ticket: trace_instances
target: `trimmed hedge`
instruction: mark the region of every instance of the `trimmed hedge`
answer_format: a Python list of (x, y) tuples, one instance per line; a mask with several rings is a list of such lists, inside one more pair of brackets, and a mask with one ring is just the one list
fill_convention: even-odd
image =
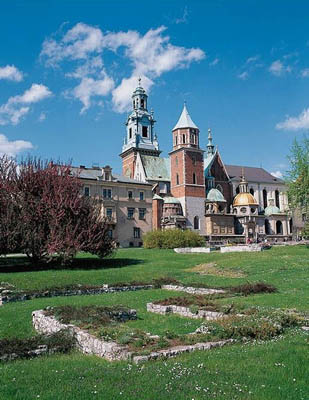
[(164, 248), (169, 249), (183, 247), (204, 247), (205, 243), (204, 239), (196, 233), (190, 230), (183, 231), (179, 229), (172, 229), (168, 230), (158, 230), (146, 233), (143, 237), (143, 244), (145, 248)]

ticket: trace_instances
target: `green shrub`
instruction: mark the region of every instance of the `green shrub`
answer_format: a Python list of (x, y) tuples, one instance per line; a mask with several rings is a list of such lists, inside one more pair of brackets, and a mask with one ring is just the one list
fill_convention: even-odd
[(179, 229), (172, 229), (168, 230), (164, 230), (162, 231), (158, 230), (146, 233), (143, 237), (144, 248), (166, 248), (189, 247), (199, 247), (204, 246), (204, 239), (196, 233), (190, 230), (183, 231)]

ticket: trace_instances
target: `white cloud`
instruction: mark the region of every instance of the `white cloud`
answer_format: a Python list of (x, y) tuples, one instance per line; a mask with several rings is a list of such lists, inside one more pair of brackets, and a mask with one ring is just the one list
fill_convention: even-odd
[(14, 65), (8, 65), (4, 67), (0, 67), (0, 79), (4, 79), (13, 81), (18, 82), (22, 81), (23, 79), (23, 73), (17, 69)]
[(209, 66), (214, 66), (218, 64), (220, 60), (218, 59), (220, 58), (215, 58), (211, 63), (210, 61)]
[(277, 178), (282, 179), (283, 177), (283, 175), (281, 171), (279, 170), (278, 170), (274, 172), (271, 172), (271, 176), (272, 175)]
[(10, 141), (7, 138), (4, 134), (0, 134), (0, 156), (4, 155), (5, 154), (9, 156), (15, 157), (17, 154), (26, 150), (30, 150), (34, 148), (31, 142), (26, 141), (22, 140)]
[(8, 102), (13, 103), (23, 103), (28, 104), (35, 103), (44, 99), (51, 96), (52, 94), (50, 90), (45, 85), (41, 84), (32, 84), (32, 86), (21, 95), (13, 97), (10, 98)]
[(255, 56), (250, 57), (246, 60), (246, 64), (255, 63), (255, 61), (257, 61), (260, 57), (259, 55), (255, 55)]
[(247, 80), (249, 76), (249, 73), (246, 71), (243, 72), (237, 75), (238, 78), (242, 80)]
[(177, 24), (186, 23), (189, 21), (187, 19), (189, 14), (188, 12), (188, 8), (189, 7), (185, 6), (184, 11), (182, 17), (175, 20), (176, 25)]
[(301, 71), (301, 76), (304, 77), (309, 77), (309, 68), (306, 68)]
[(45, 112), (41, 112), (38, 119), (39, 122), (43, 122), (46, 118), (46, 113)]
[(295, 131), (309, 129), (309, 108), (308, 108), (304, 110), (303, 111), (299, 116), (295, 117), (287, 117), (286, 120), (276, 125), (276, 129), (283, 130), (288, 130)]
[(291, 72), (292, 68), (289, 66), (285, 66), (280, 60), (276, 60), (270, 65), (269, 70), (272, 74), (279, 77), (280, 76), (287, 72)]
[[(125, 112), (128, 108), (129, 103), (130, 105), (130, 99), (134, 90), (137, 86), (138, 76), (132, 76), (129, 78), (124, 78), (119, 86), (113, 90), (112, 97), (113, 102), (115, 110), (119, 112)], [(145, 76), (141, 76), (143, 86), (147, 92), (154, 83), (154, 82)]]
[(73, 96), (78, 99), (83, 103), (83, 107), (80, 112), (83, 113), (90, 107), (91, 103), (91, 97), (96, 96), (106, 96), (114, 87), (114, 81), (110, 77), (106, 76), (102, 79), (96, 80), (90, 77), (83, 77), (79, 85), (75, 87), (72, 91)]
[[(95, 95), (100, 96), (106, 96), (111, 90), (113, 80), (103, 68), (103, 62), (102, 55), (104, 50), (114, 51), (120, 58), (124, 54), (117, 51), (123, 48), (125, 57), (133, 68), (129, 76), (122, 76), (120, 85), (115, 88), (112, 94), (112, 99), (115, 111), (123, 112), (129, 106), (132, 92), (128, 93), (128, 88), (132, 86), (131, 84), (139, 75), (144, 77), (143, 82), (154, 83), (154, 79), (171, 70), (188, 67), (191, 63), (202, 60), (205, 56), (204, 51), (198, 48), (187, 48), (171, 44), (169, 37), (163, 34), (167, 27), (162, 26), (156, 29), (151, 29), (143, 35), (136, 31), (118, 32), (109, 32), (105, 34), (98, 28), (80, 23), (71, 28), (58, 42), (54, 39), (46, 39), (43, 44), (41, 54), (47, 65), (57, 66), (62, 60), (79, 60), (79, 66), (72, 72), (66, 75), (81, 80), (80, 84), (72, 90), (68, 90), (83, 103), (82, 113), (92, 104), (91, 97)], [(94, 81), (99, 82), (100, 89), (96, 90)]]
[(0, 106), (0, 125), (5, 125), (10, 123), (14, 125), (18, 124), (23, 116), (25, 116), (30, 110), (30, 105), (38, 102), (52, 95), (51, 91), (45, 86), (41, 84), (32, 84), (32, 86), (21, 95), (10, 97), (6, 103)]

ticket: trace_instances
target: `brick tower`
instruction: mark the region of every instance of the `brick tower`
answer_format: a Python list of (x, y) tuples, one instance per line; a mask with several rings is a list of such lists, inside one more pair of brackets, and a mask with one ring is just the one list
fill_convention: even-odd
[(159, 148), (157, 137), (154, 128), (155, 121), (153, 117), (153, 110), (149, 114), (147, 107), (148, 97), (145, 90), (141, 87), (141, 79), (139, 79), (137, 87), (133, 93), (132, 98), (132, 110), (127, 119), (126, 124), (126, 134), (122, 148), (122, 152), (120, 155), (122, 159), (122, 174), (133, 179), (135, 177), (136, 163), (138, 153), (141, 155), (159, 156), (161, 152)]
[(205, 199), (205, 188), (203, 151), (199, 146), (199, 130), (192, 120), (187, 110), (185, 105), (178, 121), (172, 132), (173, 138), (173, 149), (170, 153), (171, 167), (171, 192), (173, 196), (179, 199), (182, 205), (184, 215), (187, 220), (187, 227), (197, 231), (202, 235), (205, 231), (204, 215)]

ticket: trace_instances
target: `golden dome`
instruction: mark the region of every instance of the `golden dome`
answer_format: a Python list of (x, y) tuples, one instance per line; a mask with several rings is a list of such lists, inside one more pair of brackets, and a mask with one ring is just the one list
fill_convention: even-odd
[(233, 202), (233, 206), (243, 206), (258, 205), (257, 201), (255, 199), (251, 193), (238, 193)]

